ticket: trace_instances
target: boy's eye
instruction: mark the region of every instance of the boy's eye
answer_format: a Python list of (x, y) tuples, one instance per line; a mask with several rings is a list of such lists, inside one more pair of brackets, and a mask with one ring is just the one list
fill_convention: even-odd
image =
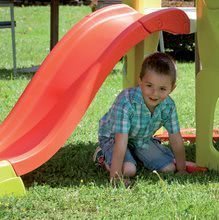
[(146, 84), (146, 87), (152, 87), (152, 85), (150, 84)]
[(166, 91), (166, 88), (161, 87), (160, 90), (162, 91)]

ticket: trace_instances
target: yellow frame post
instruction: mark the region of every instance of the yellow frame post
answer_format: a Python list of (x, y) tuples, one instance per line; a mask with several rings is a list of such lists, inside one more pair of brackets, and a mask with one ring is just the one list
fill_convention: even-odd
[[(124, 71), (123, 84), (123, 88), (126, 88), (136, 86), (138, 83), (138, 78), (143, 60), (144, 60), (144, 57), (156, 51), (157, 49), (158, 44), (159, 40), (159, 32), (156, 33), (152, 34), (148, 37), (148, 38), (141, 42), (130, 50), (127, 54), (125, 60), (126, 63)], [(127, 4), (137, 10), (141, 13), (144, 13), (144, 9), (149, 8), (157, 8), (161, 7), (161, 0), (123, 0), (123, 3)]]
[(4, 160), (2, 161), (0, 161), (0, 197), (5, 196), (11, 195), (16, 196), (21, 196), (26, 194), (24, 185), (21, 178), (17, 176), (12, 166), (8, 161)]
[(217, 49), (219, 48), (219, 2), (211, 0), (197, 0), (196, 9), (197, 7), (197, 33), (199, 53), (201, 64), (201, 71), (197, 74), (196, 79), (196, 130), (197, 134), (196, 141), (196, 161), (198, 165), (202, 166), (206, 166), (211, 169), (219, 170), (219, 153), (214, 147), (212, 143), (213, 128), (214, 122), (214, 116), (216, 104), (219, 97), (219, 91), (218, 87), (219, 79), (219, 64), (218, 59), (219, 53)]

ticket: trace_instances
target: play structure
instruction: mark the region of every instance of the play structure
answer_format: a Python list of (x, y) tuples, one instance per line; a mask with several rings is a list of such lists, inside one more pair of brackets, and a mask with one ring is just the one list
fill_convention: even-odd
[(219, 80), (219, 68), (218, 55), (219, 53), (217, 49), (219, 48), (219, 18), (218, 20), (219, 12), (219, 2), (211, 0), (197, 0), (197, 33), (199, 50), (199, 54), (202, 66), (201, 71), (197, 74), (196, 79), (196, 136), (197, 134), (196, 143), (196, 162), (201, 165), (209, 167), (210, 169), (219, 170), (219, 153), (214, 147), (212, 143), (212, 137), (214, 121), (214, 115), (217, 101), (219, 97), (219, 90), (218, 86)]
[[(194, 128), (189, 128), (187, 129), (180, 129), (181, 134), (185, 142), (186, 141), (187, 141), (191, 143), (195, 143), (196, 141), (196, 129)], [(155, 137), (159, 138), (162, 141), (169, 141), (169, 136), (167, 131), (163, 131), (162, 129), (162, 131), (157, 133), (156, 135), (155, 133)], [(214, 129), (213, 131), (213, 135), (212, 140), (215, 142), (219, 141), (219, 133), (218, 129)]]
[[(175, 34), (188, 34), (190, 31), (190, 22), (186, 13), (179, 9), (170, 8), (158, 11), (145, 15), (124, 4), (118, 4), (101, 9), (87, 16), (72, 28), (59, 42), (47, 57), (40, 67), (11, 111), (0, 127), (0, 195), (4, 195), (8, 194), (21, 195), (25, 194), (25, 189), (20, 176), (32, 171), (40, 166), (51, 158), (64, 144), (66, 140), (72, 133), (83, 116), (102, 84), (117, 62), (133, 47), (139, 48), (148, 41), (143, 41), (147, 38), (153, 47), (148, 47), (151, 51), (154, 47), (156, 41), (152, 39), (159, 31), (163, 30)], [(206, 117), (205, 123), (198, 124), (197, 131), (202, 132), (202, 125), (208, 122)], [(199, 142), (199, 148), (200, 153), (201, 140), (197, 138)], [(202, 165), (210, 165), (205, 163), (199, 159)], [(200, 99), (200, 105), (203, 105)], [(97, 44), (90, 42), (98, 42)], [(201, 113), (201, 121), (203, 116)]]

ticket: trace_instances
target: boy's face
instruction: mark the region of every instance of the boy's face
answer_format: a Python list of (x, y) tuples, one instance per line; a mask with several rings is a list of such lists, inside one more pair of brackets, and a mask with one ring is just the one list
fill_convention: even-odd
[(176, 85), (172, 86), (172, 80), (170, 76), (162, 74), (159, 74), (152, 70), (149, 70), (144, 76), (142, 79), (139, 79), (139, 85), (142, 91), (143, 96), (144, 100), (145, 103), (151, 112), (153, 112), (156, 106), (166, 98), (172, 92)]

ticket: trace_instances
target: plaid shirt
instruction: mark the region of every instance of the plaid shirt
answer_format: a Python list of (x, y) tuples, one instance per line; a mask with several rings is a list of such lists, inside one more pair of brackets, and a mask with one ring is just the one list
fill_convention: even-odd
[(99, 123), (99, 137), (114, 137), (116, 133), (128, 133), (129, 138), (128, 142), (133, 144), (137, 147), (147, 147), (147, 143), (158, 129), (164, 126), (170, 134), (176, 133), (180, 131), (177, 113), (174, 101), (169, 97), (169, 96), (156, 107), (154, 112), (152, 115), (151, 113), (145, 104), (140, 87), (136, 87), (123, 90), (117, 97), (115, 101), (110, 109), (102, 118)]

